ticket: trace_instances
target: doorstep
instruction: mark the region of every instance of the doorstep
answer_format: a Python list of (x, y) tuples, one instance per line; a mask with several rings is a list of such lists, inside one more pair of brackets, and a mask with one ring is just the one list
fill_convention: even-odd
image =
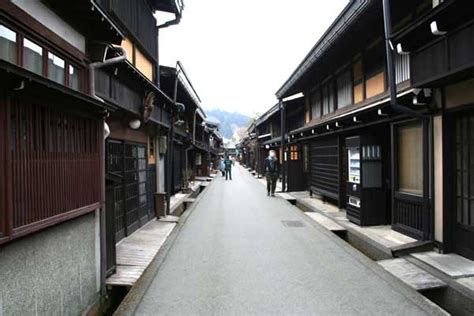
[(134, 285), (152, 261), (165, 241), (176, 225), (176, 223), (166, 222), (156, 220), (152, 220), (131, 235), (125, 238), (118, 243), (116, 247), (117, 263), (116, 273), (107, 278), (106, 283), (109, 286), (123, 286), (130, 287)]
[[(474, 276), (474, 262), (468, 259), (452, 253), (448, 254), (441, 254), (433, 251), (420, 253), (411, 254), (411, 256), (426, 264), (447, 275), (452, 278), (458, 279), (461, 278), (468, 279)], [(467, 280), (467, 284), (471, 283), (471, 281)]]
[(370, 244), (372, 248), (376, 248), (381, 255), (372, 258), (377, 260), (382, 259), (387, 259), (391, 258), (393, 253), (401, 247), (415, 244), (417, 240), (392, 230), (390, 225), (368, 226), (363, 227), (353, 223), (347, 219), (345, 210), (340, 210), (337, 206), (325, 202), (319, 198), (311, 197), (308, 191), (296, 192), (287, 193), (296, 199), (297, 206), (304, 211), (307, 215), (313, 212), (318, 213), (332, 220), (359, 239), (361, 243), (366, 243)]

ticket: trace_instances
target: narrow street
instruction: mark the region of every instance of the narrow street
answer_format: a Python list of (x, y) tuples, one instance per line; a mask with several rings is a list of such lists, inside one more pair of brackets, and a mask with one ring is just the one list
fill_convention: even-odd
[[(266, 196), (265, 188), (242, 167), (236, 166), (233, 170), (233, 181), (226, 181), (219, 175), (206, 190), (188, 218), (137, 309), (137, 315), (169, 315), (214, 314), (317, 314), (334, 315), (339, 314), (362, 315), (410, 315), (429, 314), (428, 310), (423, 309), (426, 303), (422, 296), (395, 280), (370, 261), (345, 244), (335, 236), (314, 225), (294, 207), (282, 199)], [(293, 221), (286, 227), (284, 221)]]

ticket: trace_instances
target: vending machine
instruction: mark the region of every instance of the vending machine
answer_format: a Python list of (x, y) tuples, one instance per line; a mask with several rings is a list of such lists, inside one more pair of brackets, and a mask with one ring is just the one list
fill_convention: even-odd
[(360, 135), (358, 136), (348, 137), (345, 142), (347, 153), (347, 166), (346, 193), (347, 197), (346, 204), (346, 213), (347, 217), (350, 221), (362, 226), (377, 225), (385, 224), (387, 220), (387, 190), (384, 184), (383, 177), (383, 159), (382, 147), (375, 137), (370, 135)]

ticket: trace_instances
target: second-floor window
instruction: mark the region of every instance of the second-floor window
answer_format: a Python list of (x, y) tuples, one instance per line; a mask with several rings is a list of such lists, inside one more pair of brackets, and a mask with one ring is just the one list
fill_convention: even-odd
[(347, 106), (353, 103), (352, 97), (353, 95), (353, 89), (351, 77), (351, 72), (352, 71), (348, 70), (338, 76), (337, 81), (337, 102), (338, 108), (342, 108)]
[(0, 24), (0, 59), (22, 67), (38, 75), (40, 75), (60, 84), (65, 85), (74, 90), (81, 91), (82, 87), (82, 70), (66, 59), (61, 57), (54, 52), (48, 50), (38, 42), (21, 33)]
[(122, 40), (122, 47), (126, 50), (127, 54), (127, 60), (139, 70), (145, 77), (151, 81), (153, 81), (153, 64), (135, 44), (129, 39)]
[(15, 64), (17, 63), (18, 50), (17, 43), (17, 33), (7, 28), (0, 24), (0, 59), (2, 59)]
[(321, 97), (319, 89), (318, 91), (312, 92), (310, 96), (311, 108), (311, 117), (312, 119), (319, 118), (321, 115)]

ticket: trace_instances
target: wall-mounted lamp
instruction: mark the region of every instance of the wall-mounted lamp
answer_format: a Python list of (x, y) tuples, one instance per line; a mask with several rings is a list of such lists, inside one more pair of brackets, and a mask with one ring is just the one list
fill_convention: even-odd
[(304, 136), (304, 133), (299, 134), (302, 136)]
[(134, 120), (129, 121), (129, 127), (134, 130), (138, 130), (139, 129), (141, 125), (141, 121), (137, 119), (132, 119)]
[(331, 129), (329, 125), (326, 125), (326, 130), (331, 131)]
[(448, 32), (440, 30), (437, 24), (437, 21), (432, 21), (430, 25), (431, 31), (433, 35), (440, 36), (444, 35)]
[(381, 110), (383, 109), (379, 109), (377, 113), (378, 113), (379, 116), (387, 116), (389, 115), (385, 113)]
[(396, 47), (397, 49), (397, 53), (401, 55), (409, 55), (410, 53), (403, 50), (402, 44), (400, 43), (398, 43)]
[(356, 123), (362, 123), (362, 121), (358, 120), (356, 116), (353, 117), (353, 122)]
[(104, 139), (107, 139), (110, 135), (110, 128), (106, 122), (104, 122)]
[(265, 144), (265, 148), (268, 149), (271, 147), (267, 144), (266, 146)]
[(312, 130), (312, 134), (315, 134), (315, 130), (313, 128)]
[(342, 124), (338, 124), (340, 123), (338, 122), (335, 123), (336, 128), (341, 128), (344, 126)]

